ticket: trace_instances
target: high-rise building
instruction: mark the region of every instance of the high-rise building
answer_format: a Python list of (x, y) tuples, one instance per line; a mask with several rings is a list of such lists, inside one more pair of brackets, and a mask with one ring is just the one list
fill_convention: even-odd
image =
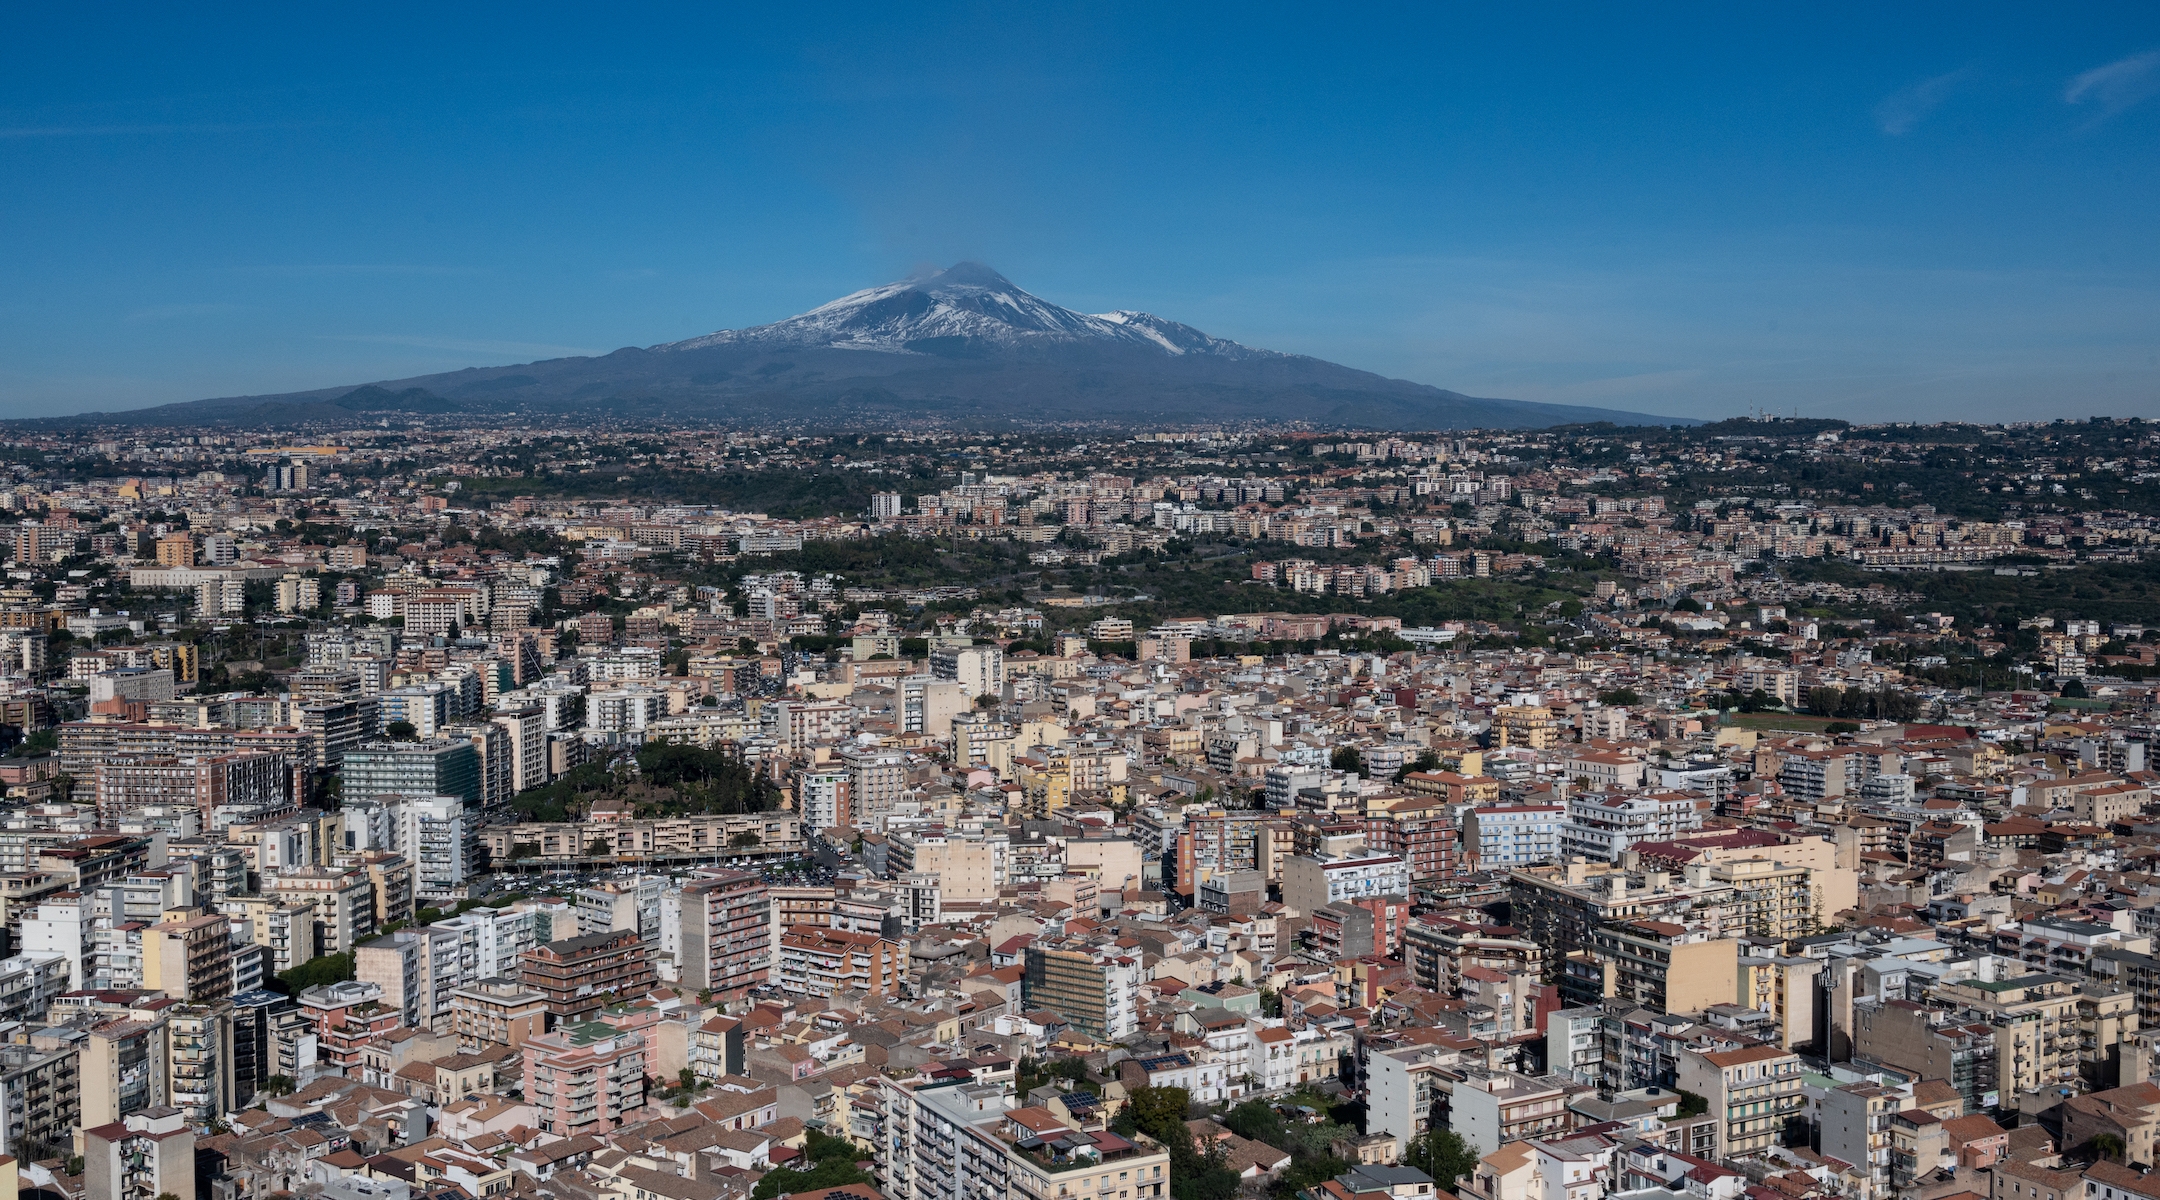
[(532, 948), (521, 956), (520, 980), (545, 996), (558, 1026), (577, 1022), (600, 1010), (609, 995), (628, 999), (652, 987), (656, 977), (645, 946), (634, 931), (618, 931), (562, 939)]
[(902, 496), (895, 492), (874, 492), (871, 501), (870, 516), (873, 521), (885, 521), (897, 518), (902, 512)]
[(230, 920), (221, 914), (191, 915), (196, 909), (167, 910), (161, 921), (141, 931), (143, 985), (175, 999), (202, 1004), (232, 995), (232, 940)]
[(851, 803), (852, 774), (847, 770), (806, 770), (798, 779), (798, 810), (802, 815), (802, 823), (809, 832), (820, 832), (829, 829), (848, 829), (852, 821)]
[(164, 1010), (130, 1009), (124, 1016), (92, 1026), (80, 1046), (81, 1121), (86, 1126), (106, 1125), (163, 1103), (168, 1087), (168, 1048), (164, 1027)]
[(774, 934), (771, 924), (769, 888), (760, 877), (739, 873), (729, 873), (698, 880), (682, 888), (679, 974), (683, 986), (712, 992), (716, 997), (733, 998), (770, 979)]
[(275, 1036), (279, 1017), (298, 1012), (297, 1004), (291, 997), (267, 990), (258, 989), (235, 995), (230, 1002), (230, 1038), (232, 1073), (231, 1106), (236, 1109), (248, 1107), (271, 1076), (279, 1074)]
[(469, 739), (444, 738), (426, 741), (369, 743), (346, 753), (341, 774), (343, 798), (367, 798), (387, 794), (460, 796), (477, 809), (483, 800), (480, 755)]
[(1141, 977), (1139, 957), (1121, 948), (1080, 937), (1041, 940), (1025, 949), (1023, 965), (1023, 1002), (1029, 1007), (1053, 1011), (1095, 1036), (1115, 1040), (1127, 1036), (1138, 1030), (1138, 988)]
[(999, 646), (939, 647), (931, 652), (929, 662), (931, 674), (939, 679), (957, 682), (965, 695), (970, 698), (1000, 694), (1004, 685), (1003, 651)]
[(74, 1045), (59, 1047), (48, 1043), (43, 1046), (28, 1044), (0, 1044), (0, 1152), (22, 1161), (67, 1153), (74, 1128), (80, 1123), (79, 1050)]
[(165, 1026), (167, 1045), (169, 1103), (180, 1111), (190, 1125), (205, 1125), (240, 1107), (235, 1097), (231, 1034), (232, 1014), (227, 1008), (184, 1003), (167, 1011)]
[(345, 954), (377, 929), (375, 892), (365, 871), (358, 867), (308, 866), (283, 869), (263, 880), (264, 892), (287, 902), (307, 904), (314, 908), (314, 941), (319, 954)]
[(466, 800), (456, 795), (380, 794), (372, 798), (385, 806), (391, 833), (391, 848), (411, 865), (414, 898), (424, 905), (433, 906), (449, 900), (467, 883), (475, 868), (478, 849), (477, 815)]
[(645, 1079), (647, 1054), (644, 1036), (596, 1022), (585, 1022), (525, 1040), (522, 1049), (525, 1100), (539, 1109), (541, 1132), (565, 1138), (606, 1133), (633, 1118), (646, 1106)]

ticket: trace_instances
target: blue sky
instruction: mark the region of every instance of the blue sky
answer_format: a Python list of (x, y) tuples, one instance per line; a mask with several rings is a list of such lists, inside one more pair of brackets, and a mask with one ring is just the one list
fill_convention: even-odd
[(392, 7), (20, 8), (0, 46), (0, 416), (26, 416), (325, 386), (659, 342), (777, 319), (924, 265), (978, 258), (1045, 298), (1089, 311), (1142, 308), (1236, 339), (1478, 394), (1710, 417), (1757, 409), (1864, 420), (2160, 414), (2160, 7), (2121, 6), (1413, 6), (1355, 9), (1090, 4), (1037, 13), (1024, 6)]

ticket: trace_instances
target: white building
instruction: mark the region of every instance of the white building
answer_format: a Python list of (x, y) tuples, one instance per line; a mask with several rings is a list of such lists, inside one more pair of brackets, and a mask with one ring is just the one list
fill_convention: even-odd
[(940, 647), (930, 653), (931, 674), (937, 678), (957, 682), (967, 697), (1001, 694), (1004, 683), (1003, 649), (995, 646), (970, 646), (966, 647)]
[(1389, 854), (1357, 854), (1328, 857), (1293, 857), (1284, 863), (1282, 887), (1283, 902), (1306, 916), (1326, 904), (1386, 896), (1408, 896), (1410, 883), (1408, 865), (1400, 856)]
[(1636, 842), (1670, 840), (1678, 834), (1701, 829), (1703, 798), (1685, 793), (1662, 792), (1634, 794), (1608, 793), (1584, 793), (1568, 798), (1566, 822), (1562, 830), (1562, 855), (1612, 863)]
[(463, 797), (431, 795), (386, 795), (381, 797), (390, 807), (394, 849), (413, 865), (415, 899), (422, 901), (449, 900), (451, 891), (464, 885), (472, 875), (478, 838), (473, 815), (468, 815)]
[(1468, 810), (1465, 816), (1465, 841), (1480, 870), (1501, 870), (1555, 861), (1561, 857), (1562, 827), (1566, 817), (1566, 806), (1556, 805), (1502, 805)]

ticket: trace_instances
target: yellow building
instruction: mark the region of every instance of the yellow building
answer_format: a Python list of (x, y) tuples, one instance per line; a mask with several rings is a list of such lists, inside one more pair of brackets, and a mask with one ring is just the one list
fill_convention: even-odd
[(1551, 710), (1543, 706), (1521, 705), (1500, 706), (1495, 712), (1494, 725), (1499, 747), (1525, 747), (1539, 751), (1550, 749), (1559, 742), (1559, 726)]
[(1706, 1099), (1708, 1115), (1719, 1118), (1715, 1157), (1723, 1159), (1769, 1148), (1778, 1143), (1787, 1121), (1802, 1114), (1808, 1102), (1801, 1089), (1802, 1063), (1797, 1054), (1776, 1047), (1758, 1046), (1723, 1052), (1704, 1052), (1683, 1048), (1679, 1053), (1677, 1086)]

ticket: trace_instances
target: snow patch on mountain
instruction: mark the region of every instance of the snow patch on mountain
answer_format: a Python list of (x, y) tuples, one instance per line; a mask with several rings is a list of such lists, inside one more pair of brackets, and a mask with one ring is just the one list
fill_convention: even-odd
[(780, 348), (826, 347), (926, 354), (947, 353), (970, 344), (1018, 347), (1034, 344), (1121, 343), (1179, 356), (1194, 354), (1237, 359), (1290, 358), (1211, 336), (1189, 326), (1141, 312), (1122, 311), (1093, 315), (1076, 312), (1027, 293), (987, 266), (963, 262), (928, 277), (897, 282), (856, 292), (784, 321), (742, 330), (727, 330), (650, 348), (662, 352), (740, 345)]

